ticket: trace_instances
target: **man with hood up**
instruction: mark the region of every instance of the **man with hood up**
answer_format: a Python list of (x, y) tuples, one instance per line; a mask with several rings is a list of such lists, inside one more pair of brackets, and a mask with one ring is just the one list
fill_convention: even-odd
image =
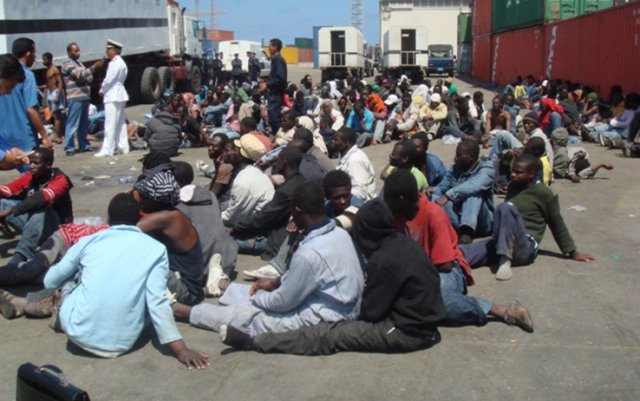
[[(447, 316), (440, 293), (438, 271), (417, 243), (409, 238), (398, 233), (391, 213), (382, 200), (375, 199), (366, 203), (357, 214), (354, 228), (355, 240), (359, 249), (367, 259), (365, 288), (362, 299), (360, 320), (323, 323), (283, 333), (266, 333), (258, 335), (254, 338), (232, 326), (226, 326), (221, 329), (222, 342), (240, 349), (253, 349), (266, 353), (286, 353), (304, 355), (332, 354), (343, 351), (380, 352), (387, 353), (408, 352), (428, 348), (438, 343), (441, 338), (436, 325)], [(401, 259), (396, 255), (405, 255)]]

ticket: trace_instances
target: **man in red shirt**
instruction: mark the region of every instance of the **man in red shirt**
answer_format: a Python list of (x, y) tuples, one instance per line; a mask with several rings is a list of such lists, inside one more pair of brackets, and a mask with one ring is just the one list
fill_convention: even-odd
[(40, 146), (29, 158), (30, 162), (30, 170), (10, 183), (0, 186), (0, 225), (5, 233), (11, 234), (7, 225), (23, 233), (16, 247), (11, 263), (15, 264), (32, 258), (37, 247), (42, 240), (49, 237), (58, 227), (62, 223), (69, 223), (73, 222), (72, 204), (69, 192), (72, 187), (71, 181), (61, 170), (52, 167), (54, 159), (52, 150)]
[(441, 291), (447, 313), (447, 319), (455, 323), (485, 325), (489, 315), (497, 317), (510, 325), (516, 325), (528, 332), (533, 332), (533, 324), (527, 309), (515, 300), (509, 305), (497, 304), (488, 299), (467, 296), (467, 285), (474, 285), (470, 267), (458, 246), (458, 238), (444, 210), (436, 204), (429, 201), (424, 194), (418, 194), (415, 178), (408, 170), (399, 170), (385, 178), (384, 198), (396, 221), (398, 230), (418, 242), (439, 271)]

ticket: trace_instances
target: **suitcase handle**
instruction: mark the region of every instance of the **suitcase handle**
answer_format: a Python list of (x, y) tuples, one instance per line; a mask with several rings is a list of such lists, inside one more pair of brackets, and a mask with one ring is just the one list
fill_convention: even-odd
[(36, 372), (40, 374), (44, 373), (48, 373), (54, 376), (59, 380), (62, 387), (68, 387), (69, 383), (61, 370), (55, 366), (51, 365), (44, 365), (38, 368), (37, 368)]

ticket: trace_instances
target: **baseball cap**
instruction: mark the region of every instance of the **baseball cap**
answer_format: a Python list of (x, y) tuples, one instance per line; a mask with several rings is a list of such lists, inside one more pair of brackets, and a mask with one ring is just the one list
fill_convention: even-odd
[(244, 135), (239, 139), (234, 140), (234, 145), (239, 148), (241, 154), (244, 158), (256, 161), (266, 153), (265, 145), (254, 135), (250, 135), (246, 134), (248, 135)]

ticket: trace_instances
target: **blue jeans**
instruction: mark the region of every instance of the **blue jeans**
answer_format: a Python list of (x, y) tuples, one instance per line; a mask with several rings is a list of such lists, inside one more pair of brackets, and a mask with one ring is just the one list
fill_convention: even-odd
[(467, 198), (456, 203), (452, 201), (448, 202), (443, 206), (453, 226), (457, 231), (462, 226), (467, 226), (475, 231), (475, 236), (483, 236), (491, 233), (493, 220), (493, 211), (483, 197), (479, 195), (466, 197)]
[(492, 160), (499, 158), (504, 150), (509, 150), (518, 148), (524, 145), (511, 133), (505, 130), (498, 131), (491, 139), (491, 148), (489, 156)]
[(534, 239), (528, 234), (522, 218), (516, 206), (509, 202), (504, 202), (497, 207), (494, 214), (494, 218), (493, 233), (490, 239), (469, 244), (461, 244), (460, 247), (466, 259), (470, 264), (472, 268), (490, 265), (498, 265), (500, 257), (504, 256), (511, 260), (513, 266), (523, 266), (532, 264), (537, 256), (538, 245)]
[(260, 254), (266, 250), (268, 242), (267, 237), (257, 237), (253, 238), (247, 238), (245, 239), (235, 238), (235, 240), (238, 245), (238, 253), (245, 254), (249, 254), (253, 255)]
[(73, 137), (77, 132), (78, 145), (78, 149), (83, 150), (90, 149), (90, 145), (86, 138), (88, 132), (89, 126), (88, 110), (89, 106), (89, 100), (83, 100), (79, 101), (70, 101), (68, 104), (68, 115), (66, 123), (64, 145), (65, 152), (72, 152), (75, 150)]
[(561, 115), (557, 112), (551, 112), (551, 117), (550, 115), (549, 123), (545, 129), (543, 130), (546, 135), (550, 138), (552, 134), (552, 133), (556, 128), (560, 128), (563, 127)]
[(484, 325), (487, 321), (487, 314), (491, 311), (492, 301), (482, 298), (467, 296), (467, 286), (465, 277), (463, 271), (455, 261), (451, 271), (447, 273), (439, 272), (441, 294), (444, 302), (448, 320), (454, 323), (471, 324)]
[[(60, 223), (57, 213), (51, 208), (44, 208), (17, 215), (11, 215), (6, 218), (6, 222), (13, 228), (21, 232), (21, 237), (15, 249), (15, 254), (21, 254), (25, 260), (32, 259), (38, 246), (44, 238), (45, 239), (52, 235), (58, 227)], [(16, 205), (21, 201), (10, 199), (0, 199), (0, 211)]]

